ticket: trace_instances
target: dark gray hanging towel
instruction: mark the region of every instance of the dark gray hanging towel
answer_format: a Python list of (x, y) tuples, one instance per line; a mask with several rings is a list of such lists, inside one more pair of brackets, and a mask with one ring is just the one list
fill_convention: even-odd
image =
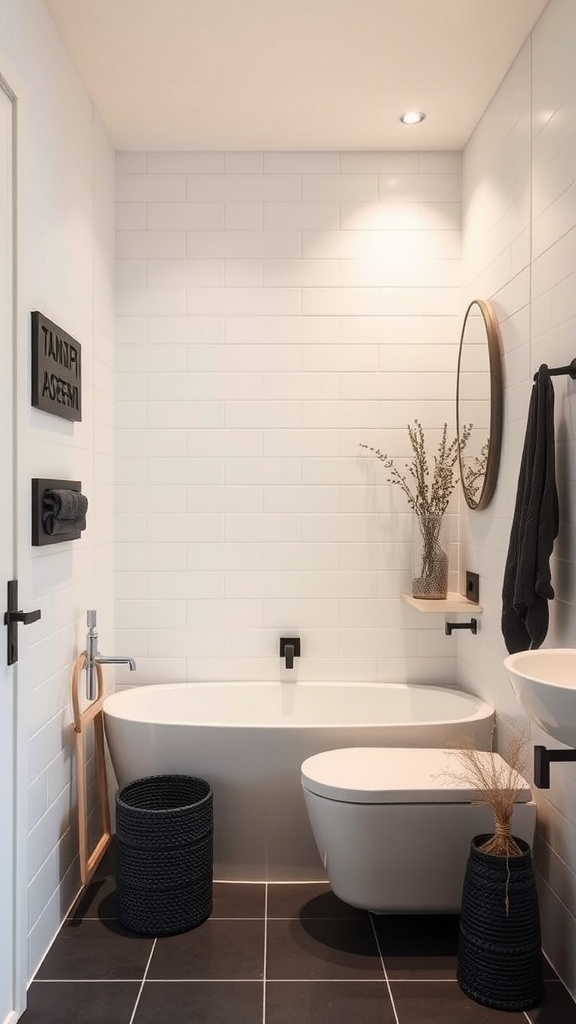
[(532, 389), (525, 440), (520, 469), (514, 514), (503, 583), (502, 633), (509, 653), (540, 647), (547, 634), (549, 618), (548, 601), (554, 597), (549, 563), (559, 526), (559, 512), (555, 473), (554, 406), (554, 392), (547, 365), (543, 364), (540, 368)]

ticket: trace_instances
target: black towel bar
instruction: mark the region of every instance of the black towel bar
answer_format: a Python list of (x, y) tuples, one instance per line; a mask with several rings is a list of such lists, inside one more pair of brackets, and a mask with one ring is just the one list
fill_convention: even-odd
[[(561, 367), (553, 368), (548, 368), (548, 372), (550, 376), (569, 375), (571, 379), (576, 380), (576, 357), (569, 364)], [(533, 379), (535, 382), (538, 376), (538, 371), (533, 375)]]

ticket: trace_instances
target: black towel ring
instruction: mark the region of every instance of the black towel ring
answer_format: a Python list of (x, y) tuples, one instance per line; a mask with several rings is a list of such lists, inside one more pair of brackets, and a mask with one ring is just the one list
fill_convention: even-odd
[[(576, 380), (576, 357), (569, 364), (561, 367), (553, 368), (549, 368), (548, 372), (550, 376), (569, 375), (571, 379)], [(533, 375), (533, 380), (536, 381), (538, 377), (538, 371)]]

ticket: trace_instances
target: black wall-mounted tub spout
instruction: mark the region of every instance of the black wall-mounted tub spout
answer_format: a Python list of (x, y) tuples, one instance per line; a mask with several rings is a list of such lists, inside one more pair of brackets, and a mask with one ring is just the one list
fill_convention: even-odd
[(299, 637), (280, 637), (280, 657), (285, 659), (285, 665), (286, 669), (294, 669), (294, 657), (299, 657), (301, 652), (301, 642)]

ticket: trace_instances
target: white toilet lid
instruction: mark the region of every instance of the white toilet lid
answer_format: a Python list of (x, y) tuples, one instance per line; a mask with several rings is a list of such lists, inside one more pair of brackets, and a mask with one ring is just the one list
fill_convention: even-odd
[[(445, 772), (462, 773), (464, 769), (452, 749), (359, 747), (325, 751), (310, 757), (301, 765), (301, 779), (303, 788), (315, 794), (334, 800), (353, 803), (465, 803), (482, 800), (482, 792), (465, 782), (446, 777)], [(524, 784), (517, 800), (528, 801), (531, 796), (530, 786), (523, 780)], [(500, 755), (487, 752), (477, 752), (484, 758), (494, 757), (498, 763), (503, 763)]]

